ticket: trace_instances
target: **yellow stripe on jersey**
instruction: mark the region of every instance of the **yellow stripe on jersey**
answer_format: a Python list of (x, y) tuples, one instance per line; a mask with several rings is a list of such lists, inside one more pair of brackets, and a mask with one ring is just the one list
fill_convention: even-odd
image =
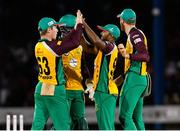
[(37, 60), (39, 68), (39, 73), (38, 77), (39, 81), (43, 82), (44, 83), (50, 84), (57, 85), (56, 72), (56, 58), (55, 54), (51, 53), (53, 52), (51, 51), (47, 48), (45, 48), (47, 47), (43, 45), (46, 43), (42, 42), (38, 42), (35, 47), (35, 56)]
[(118, 54), (118, 50), (116, 46), (115, 46), (113, 51), (111, 55), (109, 66), (109, 74), (108, 72), (109, 83), (108, 88), (109, 86), (109, 92), (110, 94), (114, 94), (117, 95), (118, 94), (118, 90), (117, 86), (114, 81), (113, 79), (114, 77), (114, 71), (116, 67), (117, 60)]
[(99, 51), (95, 59), (94, 64), (94, 68), (93, 81), (94, 85), (94, 89), (95, 91), (98, 83), (100, 71), (101, 64), (102, 58), (102, 51), (99, 50)]
[(82, 50), (82, 46), (80, 46), (76, 48), (69, 52), (62, 55), (63, 66), (66, 79), (66, 90), (83, 90), (82, 81), (83, 78), (81, 74), (81, 64)]
[[(132, 54), (133, 52), (133, 46), (130, 41), (129, 36), (126, 43), (126, 51), (128, 54)], [(130, 66), (130, 61), (131, 63), (130, 59), (125, 58), (124, 72), (125, 74), (127, 72)]]
[(147, 63), (146, 62), (142, 62), (141, 69), (141, 75), (147, 75), (147, 70), (146, 72), (147, 67)]

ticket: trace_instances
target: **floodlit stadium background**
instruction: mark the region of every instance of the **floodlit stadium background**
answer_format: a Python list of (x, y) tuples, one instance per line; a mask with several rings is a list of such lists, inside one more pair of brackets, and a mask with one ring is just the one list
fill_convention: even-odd
[[(24, 129), (30, 129), (33, 113), (34, 98), (33, 95), (34, 89), (37, 82), (37, 66), (33, 52), (34, 47), (39, 37), (37, 29), (37, 25), (40, 18), (47, 16), (52, 17), (57, 20), (63, 15), (68, 13), (75, 14), (77, 9), (81, 10), (87, 22), (97, 33), (96, 25), (104, 25), (110, 23), (119, 25), (119, 21), (115, 16), (125, 8), (130, 8), (134, 9), (137, 15), (137, 27), (143, 30), (147, 37), (151, 59), (150, 66), (150, 71), (153, 81), (152, 95), (145, 99), (144, 113), (143, 114), (147, 129), (180, 129), (179, 122), (180, 124), (180, 74), (180, 58), (179, 60), (180, 52), (180, 30), (179, 26), (180, 14), (179, 5), (180, 7), (180, 1), (176, 0), (128, 0), (124, 1), (120, 0), (45, 0), (20, 0), (16, 1), (6, 0), (0, 0), (0, 82), (0, 129), (6, 129), (6, 114), (24, 115)], [(96, 119), (94, 109), (94, 103), (89, 100), (86, 95), (86, 103), (87, 107), (86, 114), (90, 129), (97, 129)], [(118, 110), (117, 108), (116, 117), (116, 129), (122, 129), (118, 120)], [(51, 123), (50, 120), (45, 129), (51, 129)]]

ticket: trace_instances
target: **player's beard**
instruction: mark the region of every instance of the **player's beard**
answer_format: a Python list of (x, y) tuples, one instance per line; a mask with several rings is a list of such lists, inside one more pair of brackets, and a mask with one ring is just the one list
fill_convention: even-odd
[(57, 33), (53, 35), (52, 40), (56, 40), (57, 36)]
[(123, 23), (120, 23), (121, 31), (125, 31), (125, 27), (124, 27)]

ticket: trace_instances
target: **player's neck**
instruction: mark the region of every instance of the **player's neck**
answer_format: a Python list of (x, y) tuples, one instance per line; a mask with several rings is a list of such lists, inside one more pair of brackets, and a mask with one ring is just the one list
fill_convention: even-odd
[(126, 34), (128, 35), (131, 29), (135, 27), (135, 25), (128, 25), (125, 29)]
[(52, 38), (47, 35), (43, 35), (42, 37), (41, 35), (41, 39), (46, 39), (50, 41), (52, 41)]

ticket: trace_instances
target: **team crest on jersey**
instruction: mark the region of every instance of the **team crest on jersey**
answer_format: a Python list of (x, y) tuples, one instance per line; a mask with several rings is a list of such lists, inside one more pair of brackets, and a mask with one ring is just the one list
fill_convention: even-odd
[(75, 67), (77, 66), (78, 62), (75, 58), (73, 58), (69, 61), (69, 65), (74, 68)]

